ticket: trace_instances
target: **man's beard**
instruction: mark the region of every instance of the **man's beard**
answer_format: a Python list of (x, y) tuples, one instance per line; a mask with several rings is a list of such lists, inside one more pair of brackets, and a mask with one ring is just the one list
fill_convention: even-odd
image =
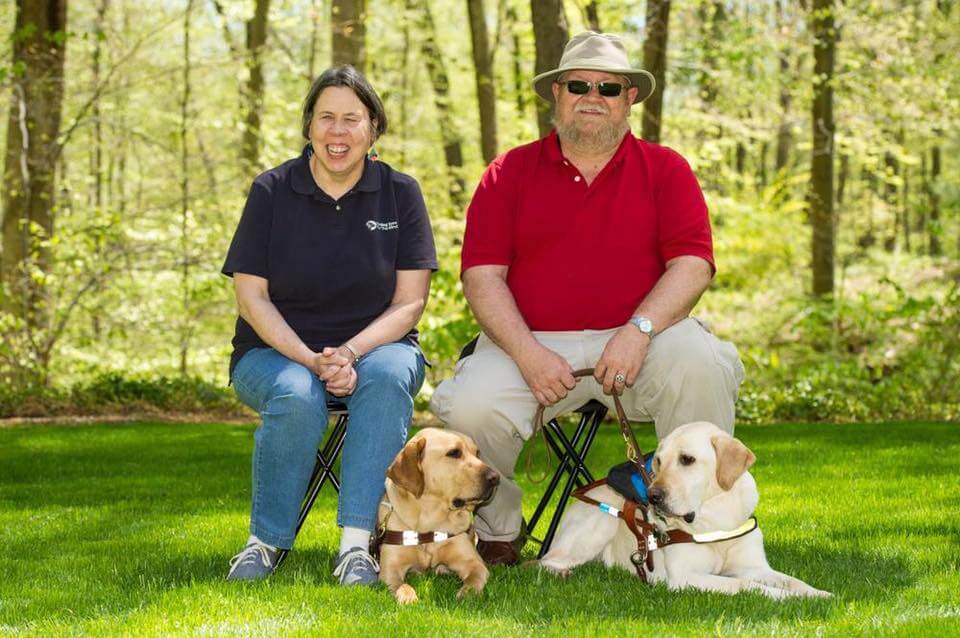
[(554, 124), (561, 140), (576, 146), (583, 151), (594, 153), (608, 152), (618, 147), (625, 135), (631, 129), (626, 118), (618, 122), (605, 122), (594, 131), (586, 132), (579, 129), (573, 116), (568, 122), (561, 121), (555, 111), (554, 116)]

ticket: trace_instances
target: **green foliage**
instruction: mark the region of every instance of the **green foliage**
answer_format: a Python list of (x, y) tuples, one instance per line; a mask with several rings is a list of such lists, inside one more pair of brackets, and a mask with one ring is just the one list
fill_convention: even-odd
[[(840, 34), (835, 82), (837, 181), (845, 180), (844, 198), (837, 201), (839, 287), (835, 301), (824, 306), (808, 300), (810, 226), (805, 213), (811, 134), (812, 41), (803, 3), (675, 3), (671, 12), (663, 141), (690, 161), (704, 188), (714, 222), (718, 277), (695, 311), (740, 348), (749, 373), (741, 398), (741, 417), (752, 420), (889, 418), (914, 414), (956, 416), (956, 326), (954, 282), (960, 239), (960, 65), (956, 3), (903, 3), (890, 0), (851, 0), (835, 7)], [(185, 132), (181, 130), (181, 100), (184, 94), (183, 6), (175, 3), (110, 3), (101, 23), (95, 2), (70, 4), (54, 237), (41, 237), (54, 263), (27, 273), (47, 286), (49, 323), (37, 327), (0, 311), (0, 404), (3, 414), (122, 409), (122, 401), (99, 401), (74, 389), (97, 387), (108, 395), (119, 389), (94, 383), (112, 370), (125, 379), (203, 378), (213, 387), (224, 387), (235, 309), (230, 282), (218, 272), (253, 176), (240, 168), (240, 138), (246, 126), (237, 84), (245, 75), (243, 34), (254, 7), (248, 0), (222, 0), (216, 9), (191, 12), (191, 94)], [(367, 74), (383, 98), (391, 129), (377, 144), (383, 160), (419, 179), (431, 215), (441, 262), (419, 330), (431, 367), (417, 407), (424, 408), (433, 386), (452, 373), (460, 348), (478, 332), (459, 285), (459, 258), (464, 212), (450, 201), (443, 140), (417, 28), (402, 3), (371, 1), (366, 16)], [(299, 111), (306, 88), (331, 59), (327, 3), (272, 2), (269, 38), (262, 55), (266, 80), (261, 135), (261, 168), (277, 165), (300, 151)], [(528, 3), (509, 0), (503, 8), (517, 11), (517, 23), (498, 23), (506, 14), (486, 2), (491, 37), (499, 33), (494, 62), (500, 151), (534, 140), (536, 129), (532, 90), (535, 53)], [(466, 5), (458, 0), (430, 0), (450, 78), (449, 108), (462, 143), (463, 167), (457, 171), (471, 190), (483, 171)], [(645, 2), (597, 3), (602, 29), (622, 34), (632, 61), (642, 60)], [(15, 3), (0, 3), (0, 90), (9, 97), (29, 69), (13, 61), (9, 44), (29, 31), (14, 33)], [(571, 34), (586, 28), (582, 5), (566, 4)], [(780, 136), (789, 139), (787, 166), (773, 167)], [(944, 157), (940, 176), (932, 179), (932, 147)], [(934, 261), (924, 255), (935, 238), (946, 256)], [(145, 405), (165, 401), (160, 390), (145, 391)], [(642, 107), (631, 112), (632, 129), (639, 131)], [(939, 197), (940, 219), (932, 220), (933, 195)], [(0, 140), (11, 121), (0, 117)], [(181, 166), (181, 146), (186, 145), (186, 172)], [(99, 46), (100, 73), (92, 66)]]
[(204, 413), (228, 416), (244, 413), (232, 390), (197, 377), (125, 376), (113, 371), (100, 374), (68, 389), (39, 385), (0, 385), (0, 418), (13, 417), (47, 417), (63, 415), (74, 415), (162, 413)]

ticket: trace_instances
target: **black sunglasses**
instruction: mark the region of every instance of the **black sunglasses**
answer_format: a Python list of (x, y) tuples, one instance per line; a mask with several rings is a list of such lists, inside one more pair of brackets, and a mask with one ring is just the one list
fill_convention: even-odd
[(593, 86), (596, 86), (600, 95), (606, 97), (615, 97), (620, 95), (624, 87), (621, 83), (601, 81), (599, 82), (592, 82), (580, 80), (570, 80), (557, 83), (566, 86), (569, 93), (577, 95), (584, 95), (589, 93)]

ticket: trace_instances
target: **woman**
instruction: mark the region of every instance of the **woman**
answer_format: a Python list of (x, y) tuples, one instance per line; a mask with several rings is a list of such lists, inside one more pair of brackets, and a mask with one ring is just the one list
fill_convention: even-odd
[(405, 442), (415, 396), (423, 382), (425, 361), (418, 347), (415, 327), (426, 305), (431, 274), (438, 266), (429, 219), (417, 181), (366, 157), (375, 140), (387, 130), (382, 102), (362, 74), (347, 65), (326, 70), (311, 86), (303, 107), (302, 132), (308, 143), (300, 156), (256, 177), (222, 270), (233, 279), (239, 308), (230, 377), (240, 399), (261, 414), (262, 424), (255, 433), (251, 534), (244, 549), (232, 560), (228, 580), (263, 579), (274, 570), (278, 550), (292, 547), (299, 507), (327, 424), (326, 400), (336, 397), (347, 405), (350, 415), (342, 456), (342, 480), (337, 523), (343, 529), (334, 573), (343, 585), (376, 583), (377, 564), (367, 552), (388, 465)]

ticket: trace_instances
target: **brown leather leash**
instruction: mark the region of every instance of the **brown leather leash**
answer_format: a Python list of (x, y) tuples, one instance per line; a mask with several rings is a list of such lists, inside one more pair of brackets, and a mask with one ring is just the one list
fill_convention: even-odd
[[(645, 484), (649, 484), (650, 479), (642, 463), (643, 456), (634, 433), (627, 418), (618, 395), (615, 391), (612, 395), (619, 427), (626, 446), (628, 460), (632, 461), (640, 473)], [(540, 404), (535, 413), (533, 421), (534, 431), (540, 431), (544, 437), (544, 444), (549, 454), (549, 445), (546, 440), (543, 418), (544, 411), (547, 406)], [(578, 369), (572, 373), (576, 380), (594, 375), (594, 368)], [(530, 468), (532, 454), (528, 454), (527, 459), (527, 473), (533, 483), (539, 483), (546, 477), (547, 471), (539, 480), (534, 480), (531, 475)]]

